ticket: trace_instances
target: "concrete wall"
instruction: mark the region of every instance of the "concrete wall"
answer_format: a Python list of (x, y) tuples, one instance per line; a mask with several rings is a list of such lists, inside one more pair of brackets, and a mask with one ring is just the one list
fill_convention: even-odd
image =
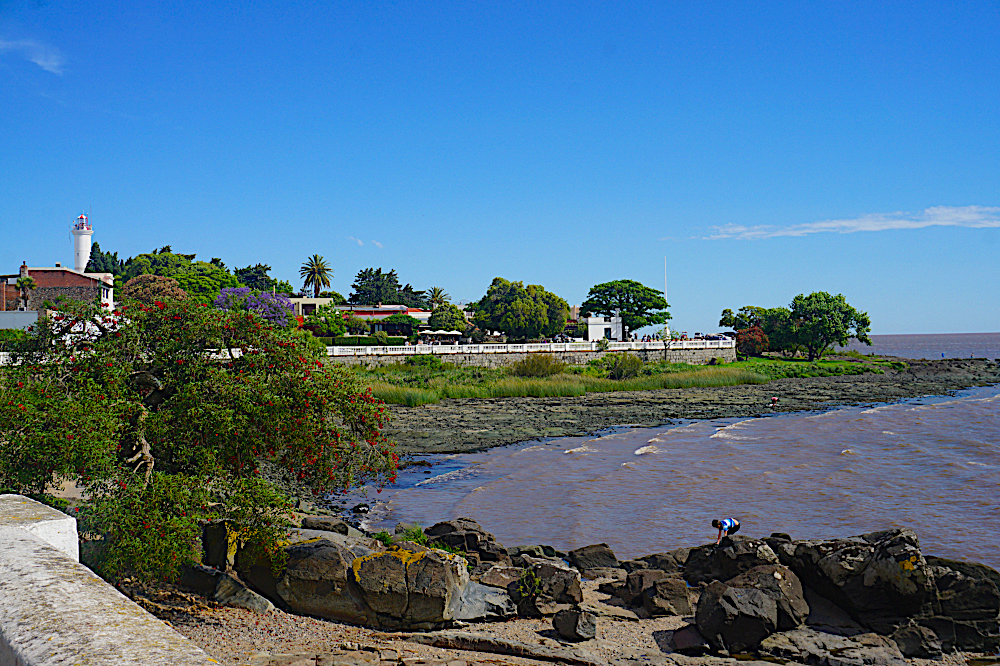
[(158, 666), (205, 666), (218, 663), (191, 642), (132, 602), (77, 561), (76, 519), (20, 495), (0, 495), (0, 666), (52, 666), (64, 664)]
[[(713, 358), (725, 362), (732, 362), (736, 360), (735, 347), (715, 349), (649, 350), (636, 350), (627, 352), (639, 356), (645, 362), (667, 361), (673, 363), (706, 364)], [(489, 367), (493, 368), (507, 366), (538, 352), (515, 353), (467, 354), (449, 354), (440, 356), (441, 361), (463, 366)], [(367, 356), (329, 356), (330, 360), (337, 363), (367, 367), (381, 366), (404, 362), (407, 357), (391, 355), (380, 356), (371, 355)], [(552, 355), (569, 364), (583, 365), (592, 360), (602, 358), (605, 354), (621, 352), (553, 352)]]

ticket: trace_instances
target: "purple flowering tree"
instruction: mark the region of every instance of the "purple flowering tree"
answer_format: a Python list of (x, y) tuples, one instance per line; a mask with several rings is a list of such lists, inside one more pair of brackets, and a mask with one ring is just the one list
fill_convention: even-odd
[(291, 302), (285, 295), (268, 292), (257, 292), (245, 287), (238, 288), (224, 288), (213, 304), (218, 308), (224, 310), (244, 310), (257, 313), (260, 317), (274, 326), (283, 327), (288, 325), (293, 312), (293, 307)]

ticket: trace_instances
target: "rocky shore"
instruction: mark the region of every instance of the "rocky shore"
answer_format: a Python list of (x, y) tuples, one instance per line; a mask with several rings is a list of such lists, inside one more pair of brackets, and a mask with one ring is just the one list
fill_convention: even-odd
[(422, 532), (401, 524), (390, 545), (354, 533), (348, 526), (328, 516), (289, 533), (286, 564), (276, 569), (246, 548), (233, 548), (225, 526), (209, 526), (204, 535), (206, 565), (187, 571), (182, 584), (206, 597), (173, 617), (163, 604), (153, 609), (224, 664), (267, 666), (371, 665), (376, 666), (465, 666), (490, 663), (602, 665), (737, 666), (738, 662), (847, 666), (899, 666), (950, 663), (996, 664), (1000, 638), (1000, 573), (981, 565), (934, 557), (922, 552), (916, 534), (903, 528), (829, 540), (804, 540), (777, 533), (765, 538), (727, 537), (720, 543), (672, 550), (622, 562), (602, 543), (563, 553), (544, 545), (503, 547), (473, 519), (445, 521)]
[[(539, 438), (586, 435), (617, 426), (630, 425), (653, 427), (682, 419), (748, 418), (786, 412), (826, 409), (841, 405), (875, 404), (933, 395), (947, 395), (964, 388), (1000, 383), (1000, 363), (981, 359), (948, 359), (928, 361), (900, 359), (910, 366), (904, 370), (885, 369), (885, 373), (815, 378), (780, 379), (761, 385), (587, 394), (579, 397), (553, 398), (451, 399), (419, 407), (392, 406), (393, 419), (387, 431), (401, 453), (418, 454), (470, 452)], [(777, 409), (770, 408), (772, 397), (779, 397)]]

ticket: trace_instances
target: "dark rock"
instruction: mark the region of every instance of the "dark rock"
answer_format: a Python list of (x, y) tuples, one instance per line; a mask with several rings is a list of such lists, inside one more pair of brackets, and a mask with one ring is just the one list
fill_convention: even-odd
[(525, 545), (508, 549), (508, 553), (512, 558), (519, 555), (524, 554), (537, 558), (549, 558), (564, 559), (567, 557), (567, 553), (558, 550), (551, 546), (545, 545)]
[(671, 615), (679, 615), (686, 616), (692, 613), (687, 583), (679, 576), (671, 576), (655, 581), (652, 585), (644, 590), (641, 597), (643, 607), (650, 616)]
[(551, 560), (536, 560), (525, 555), (529, 565), (523, 576), (515, 587), (512, 596), (517, 604), (519, 614), (530, 617), (553, 615), (559, 611), (580, 603), (583, 599), (580, 573), (564, 563), (557, 563)]
[(452, 619), (462, 621), (492, 621), (509, 619), (517, 614), (517, 608), (507, 590), (474, 581), (470, 581), (462, 591), (453, 613)]
[(307, 516), (302, 519), (302, 528), (309, 529), (327, 531), (338, 533), (346, 536), (349, 532), (349, 525), (343, 520), (339, 518), (331, 516)]
[(480, 574), (472, 577), (484, 585), (510, 590), (511, 585), (516, 585), (522, 576), (523, 569), (503, 565), (495, 564)]
[(777, 628), (777, 606), (775, 601), (763, 591), (752, 588), (735, 588), (715, 580), (701, 593), (696, 615), (696, 624), (700, 632), (717, 651), (728, 653), (744, 652), (754, 649)]
[(992, 652), (1000, 648), (1000, 592), (998, 588), (1000, 573), (983, 565), (930, 557), (926, 559), (933, 576), (931, 596), (917, 622), (933, 630), (940, 639), (944, 649), (949, 650), (955, 649)]
[(226, 521), (209, 521), (202, 526), (202, 562), (206, 565), (224, 571), (233, 567), (238, 544), (235, 534)]
[(219, 603), (232, 606), (240, 607), (260, 613), (267, 613), (275, 608), (272, 602), (246, 587), (242, 582), (231, 573), (202, 565), (183, 566), (179, 584)]
[[(430, 549), (407, 557), (406, 575), (407, 579), (408, 605), (403, 616), (405, 626), (427, 623), (436, 624), (454, 619), (455, 610), (461, 603), (462, 592), (468, 587), (469, 580), (466, 562), (463, 558), (440, 550)], [(373, 555), (368, 557), (387, 557), (390, 553)], [(472, 619), (477, 617), (467, 610), (467, 618)]]
[(664, 571), (668, 573), (679, 573), (683, 571), (685, 563), (690, 553), (691, 548), (679, 548), (672, 551), (665, 553), (654, 554), (633, 560), (622, 562), (621, 566), (629, 572), (640, 569), (656, 569)]
[(582, 571), (590, 569), (605, 568), (620, 568), (620, 563), (608, 545), (604, 543), (586, 546), (571, 551), (567, 554), (567, 558), (571, 565)]
[(692, 585), (710, 582), (714, 580), (725, 581), (757, 566), (779, 563), (778, 557), (766, 542), (760, 540), (737, 536), (733, 537), (726, 536), (718, 546), (712, 544), (691, 549), (684, 567), (684, 578)]
[(620, 583), (624, 583), (627, 573), (623, 568), (605, 568), (594, 568), (583, 570), (582, 575), (586, 578), (591, 580), (604, 579), (608, 579)]
[(288, 559), (284, 572), (275, 584), (275, 589), (284, 607), (298, 613), (360, 624), (372, 624), (377, 619), (353, 586), (352, 562), (358, 557), (347, 545), (327, 538), (293, 545), (286, 549)]
[(850, 637), (869, 631), (858, 623), (844, 610), (829, 600), (809, 588), (804, 588), (804, 597), (810, 610), (806, 623), (809, 627), (820, 632)]
[(369, 505), (365, 503), (360, 503), (356, 505), (350, 510), (354, 513), (359, 514), (365, 514), (369, 513), (370, 509)]
[(871, 633), (858, 635), (850, 638), (819, 632), (807, 627), (802, 627), (791, 631), (776, 633), (763, 640), (758, 649), (760, 654), (775, 659), (781, 659), (819, 666), (904, 666), (906, 662), (896, 645), (891, 639)]
[(628, 574), (624, 586), (617, 589), (615, 593), (625, 604), (633, 606), (642, 604), (642, 599), (643, 593), (654, 585), (657, 581), (662, 580), (668, 577), (667, 573), (657, 569), (641, 569)]
[(935, 659), (943, 655), (941, 641), (932, 629), (918, 625), (907, 625), (899, 628), (892, 634), (892, 638), (904, 656), (910, 658)]
[(560, 611), (553, 616), (553, 625), (558, 634), (565, 639), (576, 642), (593, 639), (596, 635), (596, 616), (589, 612), (574, 608)]
[(782, 565), (766, 565), (753, 568), (726, 582), (730, 586), (735, 587), (760, 589), (777, 603), (777, 630), (782, 631), (791, 630), (804, 623), (809, 614), (809, 607), (805, 599), (802, 586), (797, 576), (788, 568)]
[(856, 537), (826, 541), (797, 541), (779, 549), (782, 562), (796, 573), (804, 585), (812, 588), (844, 609), (861, 624), (883, 634), (889, 634), (899, 625), (908, 623), (909, 618), (918, 615), (931, 593), (933, 574), (920, 552), (918, 539), (912, 531), (903, 529), (870, 533)]
[(510, 564), (511, 560), (505, 548), (496, 542), (495, 537), (486, 531), (474, 520), (467, 518), (459, 518), (455, 520), (441, 522), (423, 531), (428, 537), (428, 545), (442, 544), (462, 550), (469, 554), (469, 562), (475, 566), (481, 563), (493, 562), (505, 564)]
[(675, 652), (689, 656), (702, 656), (710, 652), (711, 646), (698, 630), (697, 625), (687, 625), (672, 633), (670, 641), (672, 648)]

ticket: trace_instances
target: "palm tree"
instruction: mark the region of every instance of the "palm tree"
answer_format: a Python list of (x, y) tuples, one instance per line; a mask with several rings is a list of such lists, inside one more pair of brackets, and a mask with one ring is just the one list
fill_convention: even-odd
[(314, 297), (318, 299), (320, 291), (324, 287), (329, 287), (331, 283), (329, 279), (333, 277), (333, 271), (323, 257), (315, 253), (304, 263), (300, 270), (300, 275), (304, 280), (304, 289), (312, 287), (314, 292)]
[(17, 279), (16, 284), (17, 289), (19, 289), (21, 293), (22, 307), (27, 310), (30, 292), (37, 287), (36, 281), (31, 276), (22, 276)]
[(443, 288), (437, 287), (431, 287), (428, 293), (428, 301), (432, 310), (436, 309), (439, 306), (449, 302), (450, 295), (443, 290)]

